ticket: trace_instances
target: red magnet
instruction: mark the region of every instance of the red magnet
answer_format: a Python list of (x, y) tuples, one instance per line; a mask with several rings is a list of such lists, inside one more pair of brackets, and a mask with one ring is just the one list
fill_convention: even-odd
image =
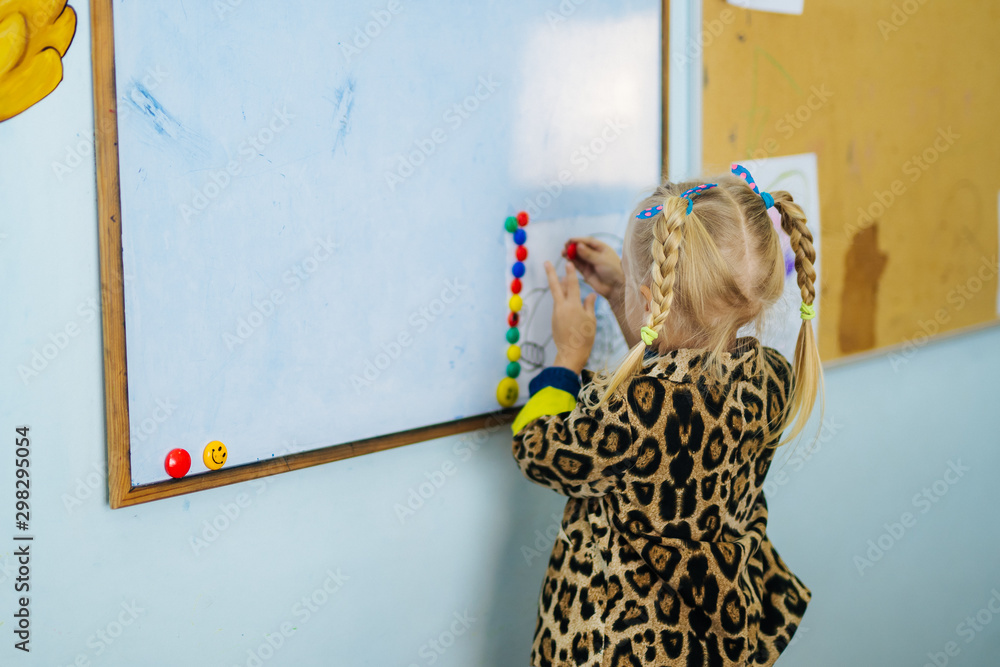
[(175, 448), (168, 453), (165, 462), (165, 470), (172, 478), (180, 478), (187, 474), (191, 465), (191, 458), (188, 452), (181, 448)]
[(510, 312), (508, 318), (508, 323), (510, 327), (517, 327), (519, 320), (519, 315), (515, 312)]
[(519, 226), (523, 227), (527, 225), (529, 221), (529, 215), (524, 211), (522, 211), (517, 214), (516, 218)]
[(577, 259), (577, 245), (575, 242), (567, 243), (566, 250), (568, 259), (573, 260)]
[(520, 279), (514, 278), (511, 283), (510, 289), (513, 294), (519, 294), (522, 288), (522, 284)]
[(528, 252), (525, 246), (521, 245), (517, 247), (515, 255), (517, 260), (523, 262), (527, 258)]

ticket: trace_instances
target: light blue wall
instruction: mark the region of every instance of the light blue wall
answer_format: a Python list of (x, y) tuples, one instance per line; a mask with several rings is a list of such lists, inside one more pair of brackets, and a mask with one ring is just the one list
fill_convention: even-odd
[[(539, 587), (562, 499), (522, 478), (511, 460), (507, 433), (475, 434), (419, 444), (247, 483), (111, 512), (106, 497), (101, 331), (87, 313), (99, 294), (88, 27), (86, 4), (78, 1), (79, 29), (67, 59), (65, 80), (57, 92), (21, 116), (0, 125), (0, 263), (4, 296), (0, 303), (0, 437), (0, 514), (7, 522), (0, 538), (0, 663), (32, 665), (245, 665), (270, 634), (295, 626), (263, 665), (440, 665), (450, 667), (526, 665)], [(815, 593), (800, 634), (780, 664), (787, 666), (921, 666), (953, 640), (959, 652), (947, 665), (994, 666), (1000, 653), (1000, 615), (983, 610), (1000, 586), (1000, 502), (996, 493), (1000, 463), (1000, 328), (926, 344), (894, 370), (887, 356), (828, 370), (826, 377), (828, 429), (807, 461), (804, 442), (780, 479), (777, 461), (769, 479), (772, 538), (784, 559)], [(13, 650), (13, 428), (30, 424), (32, 437), (32, 653), (26, 657)], [(22, 382), (16, 370), (73, 323), (80, 329), (37, 376)], [(860, 573), (855, 562), (906, 511), (915, 518), (880, 560)], [(944, 477), (950, 461), (969, 467), (924, 514), (912, 498)], [(395, 506), (435, 477), (441, 483), (414, 514), (401, 521)], [(979, 632), (963, 632), (958, 625), (978, 613), (991, 621)], [(52, 167), (76, 153), (82, 162), (59, 177)], [(328, 571), (341, 574), (340, 588), (327, 595)], [(428, 643), (437, 638), (450, 645), (437, 655)], [(319, 603), (306, 616), (302, 600), (311, 596)], [(196, 554), (193, 537), (212, 538)]]

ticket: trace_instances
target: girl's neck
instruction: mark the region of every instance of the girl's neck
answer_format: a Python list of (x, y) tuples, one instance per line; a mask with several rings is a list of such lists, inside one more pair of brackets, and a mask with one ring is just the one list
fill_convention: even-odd
[[(705, 349), (710, 347), (708, 337), (704, 335), (697, 335), (687, 332), (671, 330), (665, 336), (661, 336), (662, 340), (657, 340), (658, 345), (654, 348), (662, 355), (674, 350), (683, 349)], [(738, 337), (734, 336), (727, 341), (724, 349), (730, 352), (735, 351), (737, 343)]]

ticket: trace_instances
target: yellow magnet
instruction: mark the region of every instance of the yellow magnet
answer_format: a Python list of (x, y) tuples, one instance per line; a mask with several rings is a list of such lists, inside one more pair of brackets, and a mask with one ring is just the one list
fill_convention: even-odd
[(523, 303), (521, 296), (515, 293), (510, 299), (509, 304), (510, 310), (513, 312), (518, 312), (521, 310)]
[(206, 467), (212, 470), (219, 470), (224, 464), (227, 457), (227, 448), (221, 441), (211, 441), (205, 448), (203, 452), (203, 461)]
[(499, 383), (497, 389), (497, 399), (500, 405), (504, 407), (510, 407), (516, 402), (519, 392), (518, 382), (514, 379), (509, 377), (504, 377)]
[(521, 355), (521, 351), (519, 345), (511, 345), (508, 349), (507, 353), (507, 357), (509, 361), (514, 362), (519, 360)]

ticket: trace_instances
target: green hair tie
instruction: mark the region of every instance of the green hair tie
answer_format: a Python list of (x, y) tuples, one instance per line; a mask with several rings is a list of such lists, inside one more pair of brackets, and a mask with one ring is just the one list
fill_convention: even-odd
[(816, 315), (815, 309), (812, 305), (802, 302), (800, 306), (801, 320), (809, 320), (813, 319)]
[(654, 340), (658, 337), (658, 333), (653, 329), (647, 326), (641, 328), (640, 334), (643, 341), (646, 346), (650, 346)]

